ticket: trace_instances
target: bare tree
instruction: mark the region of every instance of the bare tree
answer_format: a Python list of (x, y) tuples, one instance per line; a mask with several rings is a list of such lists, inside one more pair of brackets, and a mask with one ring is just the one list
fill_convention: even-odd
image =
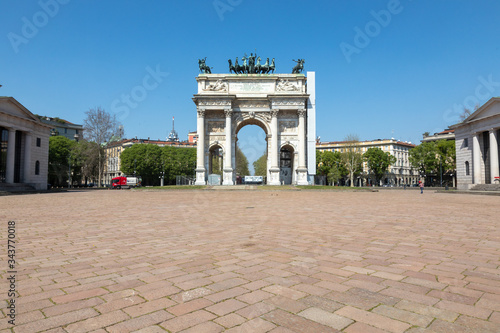
[(353, 134), (349, 134), (345, 139), (345, 150), (341, 153), (341, 157), (342, 161), (349, 173), (350, 179), (350, 186), (354, 188), (354, 173), (359, 172), (362, 166), (363, 158), (359, 144), (359, 140), (358, 136)]
[(92, 108), (85, 112), (86, 116), (84, 123), (84, 130), (83, 135), (85, 140), (99, 144), (98, 163), (98, 186), (100, 186), (103, 172), (104, 161), (103, 157), (104, 153), (102, 148), (106, 143), (110, 141), (112, 137), (119, 134), (121, 123), (116, 119), (116, 115), (112, 115), (110, 114), (100, 107)]
[(473, 111), (466, 107), (464, 107), (464, 111), (463, 112), (460, 116), (460, 121), (462, 121), (462, 122), (466, 119), (473, 113), (480, 108), (479, 104), (476, 104)]

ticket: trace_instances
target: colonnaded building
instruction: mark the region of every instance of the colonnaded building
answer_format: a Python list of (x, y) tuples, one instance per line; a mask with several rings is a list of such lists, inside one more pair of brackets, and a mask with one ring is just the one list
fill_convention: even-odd
[(41, 122), (40, 119), (33, 114), (13, 97), (0, 97), (0, 188), (4, 188), (8, 190), (21, 189), (28, 189), (47, 190), (48, 165), (48, 161), (50, 126)]
[(208, 175), (212, 174), (212, 156), (222, 151), (223, 170), (222, 185), (234, 185), (236, 181), (236, 160), (235, 155), (238, 132), (247, 125), (257, 125), (265, 131), (267, 144), (267, 185), (293, 184), (302, 185), (312, 184), (316, 170), (315, 145), (315, 72), (307, 72), (307, 76), (301, 73), (287, 74), (216, 74), (204, 73), (197, 76), (198, 92), (193, 98), (197, 108), (197, 132), (198, 136), (197, 151), (196, 185), (203, 185), (207, 183)]
[(489, 100), (461, 123), (449, 127), (455, 130), (456, 160), (457, 178), (457, 189), (462, 190), (467, 190), (481, 185), (492, 186), (500, 182), (499, 157), (500, 111), (500, 97), (494, 97)]

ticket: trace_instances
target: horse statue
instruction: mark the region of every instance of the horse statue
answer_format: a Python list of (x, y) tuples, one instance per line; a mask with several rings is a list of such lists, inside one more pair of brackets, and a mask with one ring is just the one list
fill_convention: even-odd
[(236, 74), (237, 74), (235, 66), (233, 66), (232, 61), (231, 59), (228, 59), (229, 69), (230, 73), (233, 72)]
[(243, 67), (239, 65), (238, 61), (238, 57), (237, 56), (235, 62), (234, 66), (236, 74), (242, 74), (243, 72)]
[(203, 59), (199, 59), (199, 68), (201, 73), (204, 74), (211, 74), (211, 68), (206, 65), (206, 57)]
[(303, 69), (303, 65), (305, 62), (305, 60), (303, 59), (298, 59), (298, 61), (294, 60), (292, 61), (297, 62), (297, 65), (293, 68), (292, 73), (293, 74), (299, 74)]
[[(264, 65), (260, 66), (260, 71), (262, 74), (266, 74), (269, 70), (269, 59), (268, 57)], [(260, 65), (260, 56), (258, 59)]]
[(259, 56), (256, 61), (255, 68), (255, 72), (256, 74), (260, 74), (261, 73), (261, 69), (262, 67), (260, 61), (261, 63), (261, 57)]
[(268, 73), (272, 71), (272, 73), (274, 73), (275, 67), (275, 58), (273, 58), (270, 67), (269, 65), (269, 70), (266, 72)]

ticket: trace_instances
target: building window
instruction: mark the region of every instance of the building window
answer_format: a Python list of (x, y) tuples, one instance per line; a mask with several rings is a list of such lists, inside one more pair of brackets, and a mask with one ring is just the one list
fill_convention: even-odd
[(467, 160), (465, 163), (465, 171), (467, 176), (471, 175), (470, 174), (469, 162)]
[(40, 173), (40, 162), (38, 161), (36, 161), (35, 166), (35, 175), (39, 175)]
[(468, 147), (468, 138), (465, 138), (463, 142), (464, 146), (464, 147)]
[(37, 147), (41, 147), (41, 138), (37, 138), (36, 141), (36, 145)]

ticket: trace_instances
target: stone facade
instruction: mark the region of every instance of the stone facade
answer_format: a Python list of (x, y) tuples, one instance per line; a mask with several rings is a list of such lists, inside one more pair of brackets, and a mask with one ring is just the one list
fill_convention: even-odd
[(201, 74), (196, 78), (198, 85), (198, 93), (192, 98), (197, 107), (198, 119), (197, 123), (198, 145), (196, 179), (196, 185), (205, 185), (212, 168), (211, 162), (215, 152), (222, 151), (223, 175), (223, 185), (234, 185), (236, 181), (236, 161), (235, 156), (237, 136), (240, 129), (247, 125), (256, 125), (262, 128), (266, 134), (267, 146), (267, 184), (274, 185), (289, 183), (304, 185), (308, 184), (308, 176), (307, 159), (314, 158), (307, 155), (307, 137), (316, 135), (307, 129), (308, 115), (308, 101), (309, 95), (306, 88), (306, 76), (302, 74), (271, 74), (267, 75), (251, 74), (246, 75), (224, 74)]
[(462, 190), (467, 190), (478, 184), (491, 184), (498, 183), (499, 172), (499, 146), (500, 124), (500, 97), (494, 97), (487, 102), (461, 123), (451, 126), (455, 131), (456, 156), (457, 170), (457, 189)]
[(38, 190), (47, 190), (48, 168), (48, 158), (49, 146), (50, 126), (44, 124), (34, 115), (16, 100), (11, 97), (0, 97), (0, 183), (11, 184), (27, 184)]

